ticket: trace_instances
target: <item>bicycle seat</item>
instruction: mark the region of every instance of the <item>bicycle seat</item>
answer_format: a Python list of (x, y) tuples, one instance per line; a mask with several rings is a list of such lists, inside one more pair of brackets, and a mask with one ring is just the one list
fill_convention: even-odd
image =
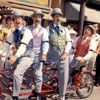
[(48, 66), (52, 63), (46, 62), (44, 62), (45, 67), (46, 66)]
[(80, 70), (81, 72), (83, 68), (86, 67), (85, 65), (80, 67)]

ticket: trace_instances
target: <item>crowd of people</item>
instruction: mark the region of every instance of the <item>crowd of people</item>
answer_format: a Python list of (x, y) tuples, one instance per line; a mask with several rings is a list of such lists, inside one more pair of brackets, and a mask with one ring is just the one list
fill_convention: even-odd
[[(99, 81), (99, 77), (100, 75), (99, 70), (100, 46), (100, 35), (98, 34), (99, 24), (87, 25), (84, 27), (83, 36), (78, 36), (78, 34), (73, 28), (68, 26), (68, 28), (64, 26), (61, 25), (61, 18), (63, 14), (60, 8), (56, 8), (52, 11), (51, 15), (53, 19), (53, 24), (50, 25), (45, 28), (41, 25), (42, 19), (44, 15), (40, 9), (35, 9), (31, 17), (33, 21), (33, 24), (29, 26), (26, 26), (26, 23), (22, 14), (20, 11), (13, 11), (13, 15), (4, 17), (2, 17), (1, 22), (2, 20), (0, 27), (0, 68), (7, 68), (11, 66), (16, 65), (15, 72), (14, 70), (13, 77), (13, 94), (12, 96), (13, 100), (18, 100), (18, 98), (21, 86), (23, 80), (23, 76), (24, 74), (30, 66), (32, 67), (34, 71), (35, 87), (36, 87), (34, 93), (35, 91), (36, 100), (41, 100), (41, 89), (43, 80), (42, 75), (42, 64), (40, 60), (51, 62), (55, 62), (59, 60), (60, 62), (57, 68), (58, 69), (58, 73), (59, 93), (60, 97), (59, 100), (66, 100), (65, 98), (65, 94), (67, 86), (69, 82), (69, 74), (71, 75), (75, 75), (80, 68), (82, 66), (86, 66), (86, 69), (90, 71), (92, 74), (95, 64), (96, 61), (97, 63), (96, 68), (96, 72), (95, 85), (98, 86), (100, 85)], [(9, 58), (8, 60), (6, 59)], [(97, 62), (96, 60), (97, 57)]]

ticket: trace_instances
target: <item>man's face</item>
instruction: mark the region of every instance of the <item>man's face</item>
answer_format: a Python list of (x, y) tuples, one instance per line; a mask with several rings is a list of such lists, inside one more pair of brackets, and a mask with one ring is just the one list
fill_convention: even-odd
[(71, 28), (71, 26), (69, 25), (67, 27), (69, 31)]
[(56, 14), (53, 16), (53, 20), (55, 24), (60, 24), (61, 22), (61, 15), (60, 14)]
[(36, 15), (32, 17), (33, 21), (33, 22), (36, 26), (40, 24), (41, 24), (42, 19), (41, 16), (42, 15)]
[(22, 17), (20, 16), (16, 16), (14, 19), (14, 23), (16, 27), (17, 28), (18, 28), (22, 25), (23, 21)]
[(4, 17), (2, 21), (2, 25), (6, 26), (6, 17)]
[(13, 27), (14, 25), (14, 23), (12, 19), (9, 19), (7, 20), (7, 24), (9, 27)]
[(99, 27), (98, 28), (98, 24), (93, 24), (95, 34), (97, 32)]
[(87, 28), (84, 29), (84, 37), (89, 37), (91, 34), (91, 29), (87, 27)]
[(73, 34), (71, 34), (70, 33), (71, 39), (75, 39), (73, 38), (77, 35)]

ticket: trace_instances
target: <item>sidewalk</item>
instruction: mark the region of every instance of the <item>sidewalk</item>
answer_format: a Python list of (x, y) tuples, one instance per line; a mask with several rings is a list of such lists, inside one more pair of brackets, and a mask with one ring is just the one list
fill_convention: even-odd
[[(70, 100), (100, 100), (100, 87), (95, 87), (95, 85), (92, 93), (89, 97), (85, 99), (81, 99), (77, 96), (75, 92), (71, 92), (70, 90), (70, 92), (68, 91), (67, 93), (74, 93), (74, 96), (71, 96), (67, 99)], [(2, 100), (12, 100), (10, 96), (6, 96), (8, 97)], [(48, 100), (53, 100), (55, 99), (49, 98), (45, 99)], [(28, 100), (26, 96), (26, 99), (21, 99), (20, 97), (20, 100)], [(55, 95), (54, 93), (53, 97), (57, 96)], [(24, 98), (25, 98), (25, 97), (24, 96)]]
[[(100, 87), (99, 88), (94, 86), (94, 88), (92, 94), (88, 98), (85, 99), (81, 99), (76, 95), (76, 93), (74, 93), (74, 97), (73, 96), (69, 97), (67, 100), (100, 100)], [(47, 98), (47, 100), (55, 100), (55, 99), (52, 99), (52, 98)], [(56, 100), (57, 100), (57, 99)]]
[(95, 85), (92, 93), (89, 97), (85, 99), (81, 99), (77, 97), (68, 98), (68, 100), (100, 100), (100, 87), (95, 87)]

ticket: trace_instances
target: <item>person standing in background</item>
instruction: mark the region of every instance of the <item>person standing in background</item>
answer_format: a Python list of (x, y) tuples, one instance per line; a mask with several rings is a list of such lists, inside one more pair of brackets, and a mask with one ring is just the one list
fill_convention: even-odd
[[(71, 36), (72, 41), (72, 45), (73, 45), (75, 38), (76, 40), (76, 35), (78, 34), (75, 30), (71, 29), (73, 30), (69, 30), (69, 32)], [(69, 54), (69, 65), (73, 59), (74, 55), (74, 51), (72, 50), (75, 48), (71, 47)]]
[(6, 33), (6, 35), (3, 36), (6, 36), (6, 39), (5, 40), (1, 40), (2, 44), (2, 47), (0, 49), (0, 58), (1, 56), (0, 61), (0, 67), (5, 67), (5, 64), (6, 58), (10, 53), (10, 47), (13, 42), (13, 34), (14, 28), (14, 24), (13, 20), (11, 16), (7, 16), (5, 20), (6, 22), (6, 27), (1, 29), (2, 31), (0, 32), (4, 32), (4, 34)]
[(75, 75), (79, 70), (81, 66), (85, 66), (89, 63), (88, 62), (92, 55), (96, 50), (96, 46), (94, 45), (95, 43), (96, 42), (92, 39), (91, 38), (92, 34), (94, 34), (94, 30), (92, 25), (86, 25), (84, 29), (83, 36), (78, 37), (78, 39), (76, 38), (73, 44), (73, 48), (75, 49), (74, 58), (70, 64), (70, 73), (71, 75)]
[(16, 11), (12, 14), (14, 14), (14, 21), (16, 28), (16, 30), (14, 32), (14, 42), (17, 49), (17, 50), (14, 56), (11, 57), (9, 61), (8, 59), (8, 63), (11, 65), (17, 62), (17, 66), (14, 72), (14, 76), (13, 97), (12, 95), (13, 100), (19, 100), (19, 95), (21, 86), (24, 73), (26, 72), (28, 68), (32, 66), (34, 71), (34, 78), (36, 86), (35, 91), (36, 100), (41, 100), (41, 93), (40, 95), (42, 84), (42, 67), (40, 61), (41, 60), (46, 60), (46, 56), (49, 48), (48, 39), (48, 34), (46, 30), (41, 25), (41, 23), (43, 15), (40, 9), (35, 9), (33, 14), (32, 15), (33, 23), (34, 21), (33, 25), (26, 28), (23, 24), (23, 16), (21, 12), (20, 11)]
[[(96, 69), (95, 82), (95, 86), (99, 87), (100, 85), (100, 41), (98, 41), (97, 56), (96, 63)], [(98, 29), (99, 31), (100, 27), (97, 23)], [(99, 33), (99, 32), (98, 31), (98, 33)]]
[(0, 22), (0, 28), (5, 27), (6, 27), (7, 23), (6, 22), (6, 17), (8, 16), (4, 15), (3, 15), (0, 20), (1, 24)]
[(99, 25), (97, 24), (93, 24), (94, 32), (94, 34), (90, 37), (95, 40), (95, 44), (94, 44), (96, 47), (96, 53), (95, 51), (89, 60), (89, 64), (88, 62), (87, 69), (91, 72), (92, 72), (95, 65), (96, 59), (96, 58), (98, 54), (97, 52), (100, 45), (99, 43), (100, 41), (100, 35), (98, 33)]

